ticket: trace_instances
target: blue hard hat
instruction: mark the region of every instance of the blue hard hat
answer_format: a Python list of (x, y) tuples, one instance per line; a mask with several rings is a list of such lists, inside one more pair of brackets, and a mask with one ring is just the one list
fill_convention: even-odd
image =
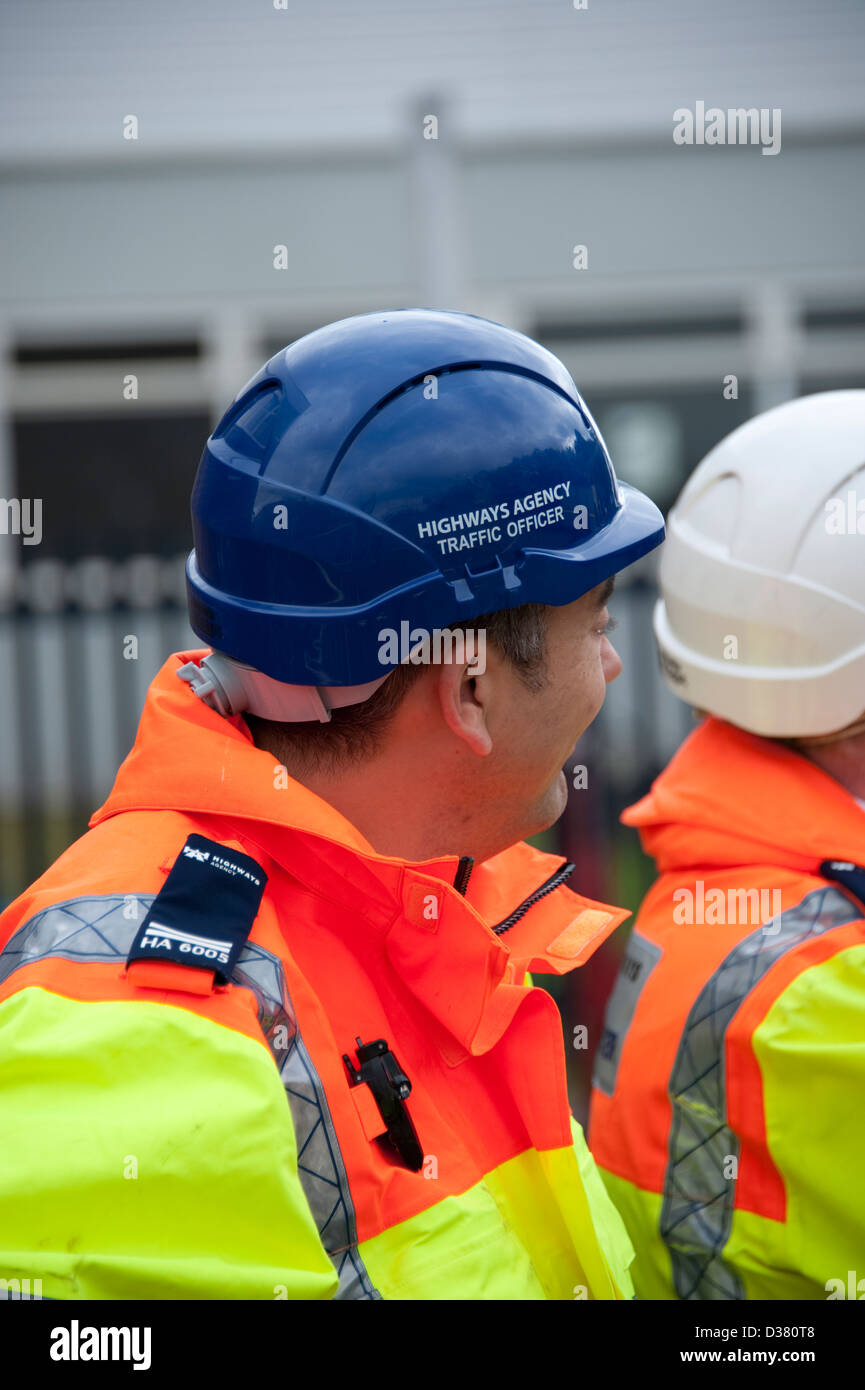
[(382, 677), (379, 633), (405, 622), (431, 632), (493, 611), (530, 602), (568, 604), (659, 544), (665, 535), (662, 515), (648, 497), (617, 480), (604, 443), (567, 370), (554, 355), (515, 330), (463, 313), (416, 309), (371, 313), (345, 319), (306, 335), (271, 358), (240, 392), (206, 443), (192, 495), (194, 546), (186, 565), (191, 627), (213, 648), (280, 681), (306, 685), (352, 686)]

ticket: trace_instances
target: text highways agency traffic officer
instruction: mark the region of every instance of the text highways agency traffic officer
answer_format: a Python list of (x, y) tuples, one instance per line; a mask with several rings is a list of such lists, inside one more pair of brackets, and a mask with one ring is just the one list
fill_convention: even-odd
[[(573, 866), (524, 842), (559, 817), (567, 795), (561, 769), (621, 666), (604, 633), (612, 575), (662, 542), (663, 519), (647, 497), (617, 481), (602, 439), (563, 364), (524, 335), (467, 314), (406, 310), (352, 317), (306, 336), (272, 358), (239, 394), (206, 444), (193, 493), (194, 548), (187, 566), (191, 625), (208, 649), (172, 655), (151, 685), (135, 744), (89, 831), (2, 915), (0, 1042), (4, 1079), (0, 1273), (39, 1279), (50, 1298), (630, 1299), (632, 1247), (568, 1108), (562, 1026), (551, 996), (532, 986), (526, 972), (564, 973), (580, 965), (627, 914), (581, 896), (569, 881)], [(445, 625), (460, 625), (466, 644), (456, 660), (382, 662), (382, 638), (406, 625), (417, 658)]]

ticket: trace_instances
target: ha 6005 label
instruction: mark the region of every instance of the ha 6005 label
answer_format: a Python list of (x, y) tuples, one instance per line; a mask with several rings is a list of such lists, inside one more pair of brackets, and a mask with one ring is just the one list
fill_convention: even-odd
[(181, 931), (158, 922), (151, 920), (142, 936), (140, 944), (143, 950), (177, 952), (182, 955), (190, 955), (228, 965), (232, 942), (213, 938), (204, 937)]

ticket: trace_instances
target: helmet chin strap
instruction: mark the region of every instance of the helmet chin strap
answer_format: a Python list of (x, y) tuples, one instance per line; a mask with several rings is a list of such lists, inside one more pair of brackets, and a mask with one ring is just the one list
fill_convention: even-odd
[(344, 687), (287, 684), (223, 654), (215, 651), (202, 659), (200, 665), (190, 661), (177, 670), (177, 676), (189, 684), (197, 697), (221, 715), (229, 716), (247, 712), (269, 720), (290, 723), (315, 721), (330, 722), (332, 709), (361, 703), (370, 697), (391, 672), (366, 684)]

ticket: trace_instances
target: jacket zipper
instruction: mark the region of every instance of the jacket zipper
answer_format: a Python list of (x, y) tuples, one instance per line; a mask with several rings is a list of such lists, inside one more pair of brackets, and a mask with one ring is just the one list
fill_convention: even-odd
[[(531, 894), (506, 918), (492, 928), (494, 933), (501, 935), (522, 918), (532, 905), (551, 892), (568, 878), (574, 872), (575, 864), (566, 860), (554, 873)], [(460, 857), (453, 887), (464, 896), (466, 892), (474, 861), (471, 856)]]
[(574, 863), (566, 860), (554, 873), (531, 894), (508, 916), (492, 928), (494, 934), (501, 935), (518, 922), (530, 908), (534, 904), (554, 890), (572, 874), (576, 867)]
[(473, 867), (474, 861), (472, 856), (464, 856), (459, 859), (458, 866), (453, 885), (460, 894), (465, 895), (468, 883)]

